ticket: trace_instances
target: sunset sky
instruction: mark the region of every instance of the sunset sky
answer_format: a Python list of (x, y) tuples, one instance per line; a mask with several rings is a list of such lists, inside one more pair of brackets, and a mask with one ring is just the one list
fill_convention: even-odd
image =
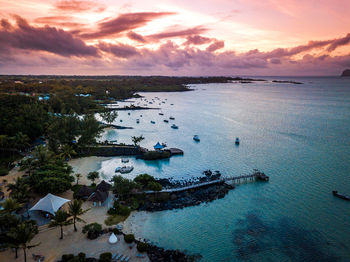
[(163, 0), (132, 1), (114, 0), (87, 1), (83, 0), (64, 1), (44, 0), (0, 0), (0, 74), (78, 74), (101, 75), (121, 74), (144, 75), (339, 75), (343, 69), (350, 68), (350, 1), (346, 0)]

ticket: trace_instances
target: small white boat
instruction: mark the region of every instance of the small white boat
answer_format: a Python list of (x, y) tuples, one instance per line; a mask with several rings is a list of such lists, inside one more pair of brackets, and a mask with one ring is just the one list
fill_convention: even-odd
[(132, 166), (125, 166), (121, 168), (119, 172), (123, 174), (128, 173), (129, 173), (135, 168)]
[(238, 145), (240, 144), (240, 139), (237, 137), (235, 141), (235, 144)]
[(123, 163), (128, 163), (129, 161), (129, 159), (124, 159), (124, 158), (120, 161)]
[(172, 124), (171, 128), (176, 129), (178, 129), (178, 126), (174, 124)]
[(193, 140), (197, 141), (198, 143), (200, 140), (200, 139), (198, 135), (194, 135)]
[(115, 173), (120, 172), (121, 167), (117, 167), (115, 170)]

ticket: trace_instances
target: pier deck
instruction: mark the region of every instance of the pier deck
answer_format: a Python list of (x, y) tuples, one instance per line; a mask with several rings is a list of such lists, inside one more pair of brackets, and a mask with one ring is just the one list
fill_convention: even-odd
[(210, 185), (225, 183), (230, 181), (234, 183), (239, 183), (243, 180), (244, 181), (252, 181), (256, 180), (265, 181), (269, 181), (269, 177), (263, 173), (258, 171), (252, 174), (246, 175), (227, 177), (214, 180), (190, 185), (176, 188), (164, 189), (160, 191), (148, 191), (142, 192), (147, 194), (158, 193), (171, 193), (184, 191), (203, 187)]

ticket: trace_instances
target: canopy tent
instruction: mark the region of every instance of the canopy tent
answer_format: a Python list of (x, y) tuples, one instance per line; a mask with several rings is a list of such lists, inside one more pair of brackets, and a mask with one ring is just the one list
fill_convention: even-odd
[(54, 214), (61, 206), (70, 201), (70, 200), (53, 195), (49, 193), (43, 198), (38, 201), (30, 210), (30, 211), (37, 210), (44, 211), (54, 215)]
[(154, 147), (155, 150), (159, 150), (164, 148), (163, 144), (162, 146), (158, 141), (157, 143)]

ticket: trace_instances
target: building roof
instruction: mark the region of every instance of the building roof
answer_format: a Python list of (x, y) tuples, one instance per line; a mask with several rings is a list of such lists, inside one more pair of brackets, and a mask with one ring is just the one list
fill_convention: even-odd
[(93, 189), (85, 185), (83, 185), (76, 194), (77, 197), (80, 198), (88, 198), (94, 191)]
[(70, 200), (53, 195), (49, 193), (45, 197), (40, 199), (30, 210), (31, 211), (36, 210), (45, 211), (49, 213), (53, 214), (63, 205), (67, 202), (71, 201)]
[(108, 197), (108, 192), (104, 192), (99, 190), (97, 190), (93, 193), (92, 193), (88, 199), (89, 201), (98, 202), (104, 202)]
[(103, 180), (96, 186), (96, 190), (102, 191), (105, 192), (109, 191), (111, 189), (112, 185), (108, 183)]
[(159, 149), (163, 149), (165, 147), (158, 142), (157, 143), (154, 147), (154, 149), (157, 149), (155, 150)]

